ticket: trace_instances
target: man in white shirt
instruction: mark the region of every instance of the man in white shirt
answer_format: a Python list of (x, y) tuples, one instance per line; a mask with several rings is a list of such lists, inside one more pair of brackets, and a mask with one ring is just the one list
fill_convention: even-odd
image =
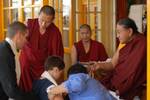
[(6, 35), (6, 39), (0, 43), (0, 96), (1, 100), (8, 100), (8, 98), (10, 98), (14, 100), (33, 100), (35, 99), (34, 94), (30, 93), (26, 93), (20, 90), (17, 84), (17, 80), (19, 80), (20, 73), (16, 75), (16, 67), (17, 69), (19, 68), (15, 58), (18, 50), (22, 48), (26, 42), (26, 38), (28, 34), (28, 30), (26, 26), (22, 23), (17, 21), (18, 22), (14, 22), (8, 26), (7, 34)]

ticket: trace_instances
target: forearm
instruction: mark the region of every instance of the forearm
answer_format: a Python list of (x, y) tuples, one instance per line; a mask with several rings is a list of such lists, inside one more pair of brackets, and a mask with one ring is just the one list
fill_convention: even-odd
[(98, 62), (96, 66), (98, 66), (97, 69), (100, 69), (106, 71), (110, 71), (114, 69), (114, 67), (112, 63), (113, 62)]
[(99, 62), (98, 62), (96, 66), (98, 67), (95, 69), (100, 69), (105, 71), (109, 71), (114, 69), (118, 62), (119, 56), (119, 50), (117, 50), (112, 59), (110, 60), (112, 61), (107, 62), (109, 61)]
[(71, 61), (72, 65), (76, 63), (77, 63), (77, 52), (75, 47), (74, 44), (71, 50)]
[(52, 88), (50, 90), (51, 95), (52, 94), (58, 94), (67, 93), (68, 92), (66, 88), (65, 88), (63, 84), (60, 85)]

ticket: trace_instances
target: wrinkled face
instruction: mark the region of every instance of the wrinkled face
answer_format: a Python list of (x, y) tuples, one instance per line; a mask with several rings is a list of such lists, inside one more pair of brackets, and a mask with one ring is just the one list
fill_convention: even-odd
[(38, 18), (40, 28), (46, 29), (53, 21), (54, 17), (53, 15), (48, 15), (42, 12), (41, 12), (39, 16), (39, 20)]
[(91, 38), (91, 34), (90, 30), (86, 28), (82, 28), (81, 30), (80, 28), (80, 37), (83, 42), (86, 42), (90, 40)]
[(131, 28), (129, 28), (127, 29), (122, 26), (124, 25), (118, 25), (117, 23), (117, 36), (119, 39), (120, 43), (122, 43), (123, 44), (128, 42), (131, 37), (133, 33), (131, 32), (133, 32)]
[(18, 32), (17, 34), (16, 45), (17, 49), (22, 49), (23, 47), (27, 41), (28, 31), (27, 30), (24, 32)]

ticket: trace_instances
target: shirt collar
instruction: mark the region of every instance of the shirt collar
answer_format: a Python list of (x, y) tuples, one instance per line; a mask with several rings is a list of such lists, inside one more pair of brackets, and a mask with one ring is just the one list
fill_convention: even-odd
[(12, 50), (15, 55), (17, 54), (17, 49), (15, 44), (10, 38), (6, 37), (5, 39), (9, 44), (10, 45)]
[(47, 72), (49, 71), (44, 71), (41, 76), (42, 77), (47, 79), (53, 83), (53, 84), (57, 86), (58, 85), (54, 78)]

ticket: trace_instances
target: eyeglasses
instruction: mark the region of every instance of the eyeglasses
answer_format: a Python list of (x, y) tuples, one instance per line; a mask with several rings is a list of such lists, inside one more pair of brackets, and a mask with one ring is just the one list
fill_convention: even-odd
[(116, 30), (116, 34), (117, 32), (119, 34), (127, 31), (127, 29), (123, 29), (125, 30)]

